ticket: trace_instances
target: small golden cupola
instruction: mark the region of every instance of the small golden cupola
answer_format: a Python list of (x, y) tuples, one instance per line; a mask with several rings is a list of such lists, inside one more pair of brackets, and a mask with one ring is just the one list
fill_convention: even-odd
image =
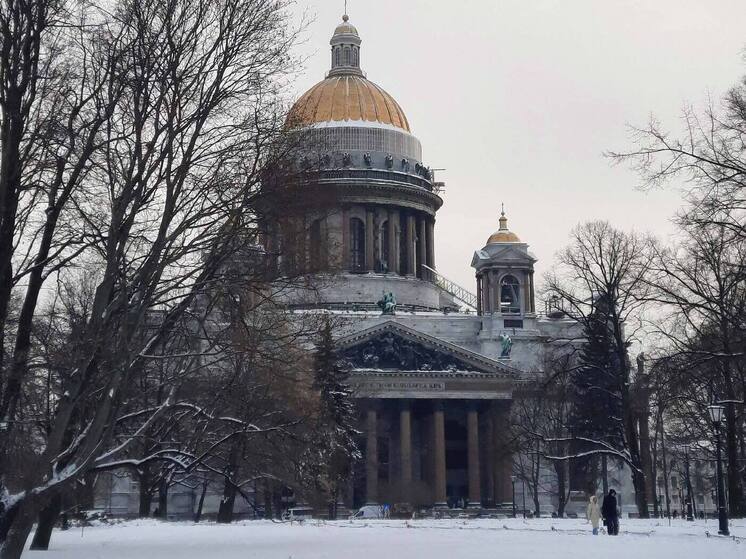
[(508, 222), (503, 205), (499, 222), (499, 229), (490, 236), (485, 246), (475, 252), (471, 264), (476, 272), (477, 286), (478, 314), (501, 317), (501, 328), (524, 328), (524, 317), (535, 317), (534, 263), (538, 260), (528, 251), (528, 244), (524, 242), (508, 228)]
[(508, 220), (505, 213), (504, 206), (503, 205), (499, 221), (499, 229), (489, 237), (487, 244), (512, 243), (520, 243), (522, 242), (517, 235), (509, 230), (508, 225)]

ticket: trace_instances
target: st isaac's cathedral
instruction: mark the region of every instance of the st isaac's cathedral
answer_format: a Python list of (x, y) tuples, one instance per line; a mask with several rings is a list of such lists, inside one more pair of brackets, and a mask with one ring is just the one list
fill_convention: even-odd
[[(551, 309), (537, 310), (534, 277), (535, 258), (528, 249), (528, 244), (509, 228), (504, 210), (497, 231), (486, 235), (486, 244), (474, 252), (471, 262), (476, 278), (473, 288), (458, 287), (436, 271), (436, 214), (444, 202), (439, 194), (443, 188), (423, 160), (422, 148), (400, 104), (382, 88), (367, 78), (361, 67), (361, 37), (346, 14), (331, 38), (331, 68), (325, 78), (300, 97), (288, 115), (288, 125), (299, 132), (319, 160), (303, 179), (304, 199), (311, 201), (300, 216), (303, 234), (300, 250), (278, 247), (289, 269), (300, 260), (320, 278), (313, 291), (300, 289), (287, 297), (292, 309), (324, 309), (336, 316), (335, 342), (339, 353), (352, 365), (351, 384), (362, 417), (364, 467), (357, 473), (348, 504), (402, 503), (440, 507), (457, 502), (475, 508), (492, 507), (511, 502), (512, 455), (507, 435), (512, 396), (545, 371), (556, 350), (581, 334), (576, 323)], [(279, 229), (271, 241), (281, 244), (291, 233)]]
[[(343, 504), (349, 507), (388, 503), (410, 508), (442, 508), (459, 504), (476, 510), (512, 507), (514, 458), (510, 436), (510, 412), (514, 395), (527, 390), (581, 334), (578, 324), (556, 308), (537, 309), (534, 278), (535, 256), (529, 252), (527, 243), (509, 228), (504, 210), (496, 232), (485, 232), (486, 244), (472, 253), (475, 282), (471, 288), (458, 286), (437, 272), (436, 260), (436, 215), (443, 203), (442, 186), (423, 160), (422, 149), (401, 106), (384, 89), (368, 79), (361, 68), (361, 37), (346, 14), (331, 38), (331, 68), (325, 78), (299, 98), (289, 113), (287, 126), (300, 142), (302, 196), (292, 196), (303, 205), (293, 207), (266, 235), (267, 252), (280, 255), (280, 272), (312, 278), (310, 284), (283, 290), (284, 303), (293, 313), (325, 313), (333, 316), (335, 345), (339, 355), (351, 365), (350, 384), (360, 415), (362, 461), (357, 465)], [(113, 515), (136, 515), (138, 488), (127, 476), (112, 476), (106, 487), (98, 487), (96, 506)], [(175, 486), (168, 496), (169, 517), (191, 517), (197, 502), (194, 490)], [(204, 506), (206, 514), (217, 509), (221, 494), (211, 491)], [(236, 514), (252, 514), (248, 504), (236, 502)], [(540, 499), (550, 506), (548, 493)]]

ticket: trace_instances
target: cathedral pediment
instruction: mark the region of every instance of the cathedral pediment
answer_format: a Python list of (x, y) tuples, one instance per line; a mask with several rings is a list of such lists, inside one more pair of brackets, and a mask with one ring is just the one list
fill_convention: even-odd
[(504, 264), (529, 265), (534, 263), (538, 260), (532, 253), (527, 250), (527, 244), (511, 246), (489, 245), (483, 249), (475, 251), (472, 259), (471, 266), (475, 268), (480, 268), (486, 265), (499, 263)]
[(427, 334), (418, 331), (392, 320), (340, 339), (336, 344), (339, 356), (347, 361), (354, 370), (387, 371), (402, 371), (428, 373), (436, 372), (465, 374), (470, 373), (494, 375), (518, 378), (521, 373), (502, 362), (493, 360)]

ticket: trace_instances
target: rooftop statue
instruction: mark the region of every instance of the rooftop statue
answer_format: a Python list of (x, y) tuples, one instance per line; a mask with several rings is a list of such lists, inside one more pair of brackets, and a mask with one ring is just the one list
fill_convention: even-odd
[(511, 338), (506, 334), (502, 334), (497, 338), (501, 343), (501, 353), (500, 358), (510, 358), (513, 343)]
[(378, 307), (382, 310), (382, 315), (395, 315), (396, 307), (397, 303), (395, 298), (392, 292), (386, 293), (384, 292), (381, 300), (377, 302)]

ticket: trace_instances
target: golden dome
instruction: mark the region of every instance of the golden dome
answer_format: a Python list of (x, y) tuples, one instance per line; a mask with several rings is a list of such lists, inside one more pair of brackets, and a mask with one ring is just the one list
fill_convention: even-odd
[(512, 243), (520, 243), (521, 241), (519, 237), (508, 229), (507, 223), (507, 219), (503, 208), (499, 222), (499, 229), (489, 237), (487, 244)]
[(304, 94), (293, 106), (288, 116), (287, 122), (290, 127), (304, 127), (319, 123), (353, 121), (375, 122), (394, 126), (410, 132), (409, 122), (399, 104), (384, 90), (372, 82), (361, 76), (351, 74), (330, 77), (320, 82)]

